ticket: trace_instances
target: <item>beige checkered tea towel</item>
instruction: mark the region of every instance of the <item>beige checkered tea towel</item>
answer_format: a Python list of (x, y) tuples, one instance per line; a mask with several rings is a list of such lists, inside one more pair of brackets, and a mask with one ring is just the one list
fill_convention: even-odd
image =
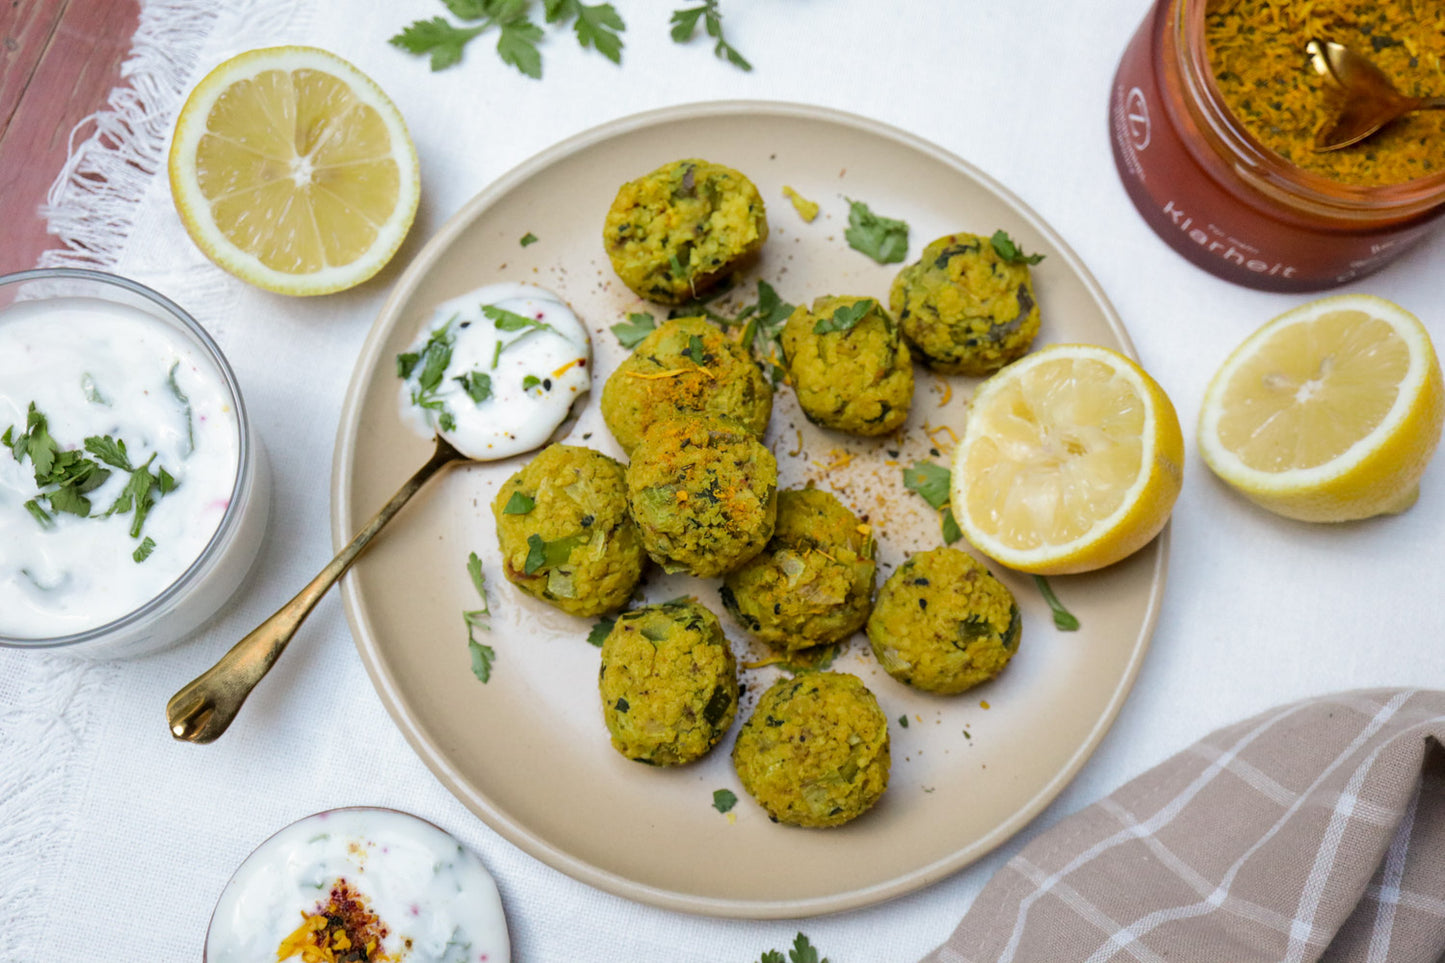
[(1323, 960), (1392, 963), (1438, 963), (1445, 955), (1445, 691), (1374, 690), (1335, 694), (1277, 708), (1214, 733), (1036, 838), (991, 879), (947, 942), (926, 958), (927, 963), (1054, 963), (1118, 961), (1237, 963)]

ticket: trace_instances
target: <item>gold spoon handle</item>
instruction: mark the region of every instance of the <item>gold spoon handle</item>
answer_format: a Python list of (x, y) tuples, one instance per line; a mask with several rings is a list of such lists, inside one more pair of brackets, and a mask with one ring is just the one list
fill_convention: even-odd
[(438, 435), (435, 451), (427, 463), (411, 476), (355, 537), (294, 597), (231, 648), (214, 666), (178, 691), (167, 703), (167, 716), (171, 732), (177, 740), (209, 744), (226, 731), (255, 685), (268, 673), (308, 614), (394, 515), (440, 470), (465, 457)]

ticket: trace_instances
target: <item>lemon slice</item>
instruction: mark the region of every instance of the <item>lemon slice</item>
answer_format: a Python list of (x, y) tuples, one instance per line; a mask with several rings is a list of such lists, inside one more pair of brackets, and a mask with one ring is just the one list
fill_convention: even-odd
[(318, 48), (285, 46), (252, 50), (225, 61), (199, 82), (180, 111), (169, 157), (170, 182), (178, 214), (193, 240), (212, 261), (243, 280), (282, 294), (313, 295), (349, 288), (373, 276), (394, 254), (412, 222), (419, 198), (418, 161), (400, 113), (373, 81), (343, 59)]
[(1266, 324), (1238, 346), (1211, 380), (1200, 411), (1199, 444), (1204, 460), (1217, 475), (1264, 508), (1294, 519), (1331, 522), (1353, 520), (1406, 509), (1418, 495), (1418, 481), (1440, 438), (1444, 409), (1441, 368), (1426, 330), (1415, 316), (1389, 301), (1360, 293), (1324, 298), (1295, 308)]
[(1181, 429), (1173, 405), (1158, 384), (1134, 362), (1113, 350), (1091, 345), (1065, 344), (1045, 347), (1000, 370), (979, 386), (971, 403), (964, 433), (953, 458), (951, 507), (964, 534), (977, 549), (1007, 567), (1042, 575), (1085, 572), (1117, 562), (1147, 544), (1165, 526), (1181, 486), (1184, 453)]

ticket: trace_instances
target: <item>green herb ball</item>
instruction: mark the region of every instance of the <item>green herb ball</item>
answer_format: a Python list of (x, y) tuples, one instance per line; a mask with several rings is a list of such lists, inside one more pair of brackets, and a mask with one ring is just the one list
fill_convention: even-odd
[(700, 577), (714, 577), (735, 569), (761, 551), (775, 529), (777, 469), (774, 457), (749, 431), (728, 420), (694, 418), (656, 423), (634, 450), (626, 474), (628, 503), (646, 552), (669, 572), (685, 571)]
[(554, 444), (542, 450), (532, 461), (504, 482), (492, 503), (505, 577), (527, 593), (575, 616), (593, 616), (622, 607), (640, 579), (646, 557), (639, 534), (628, 510), (624, 467), (612, 458), (589, 448)]
[(640, 297), (664, 304), (679, 304), (697, 297), (755, 258), (769, 233), (763, 200), (754, 184), (737, 170), (699, 159), (683, 159), (668, 164), (621, 186), (606, 216), (603, 231), (605, 249), (619, 278)]
[(983, 376), (1026, 354), (1039, 330), (1040, 317), (1027, 262), (1005, 260), (989, 238), (962, 233), (942, 236), (925, 247), (920, 260), (902, 269), (893, 281), (889, 303), (904, 336), (927, 365), (940, 373)]
[(731, 756), (742, 785), (775, 822), (806, 827), (830, 827), (847, 823), (874, 806), (887, 787), (890, 767), (888, 722), (874, 695), (853, 675), (822, 671), (779, 680), (763, 693), (751, 717), (742, 725)]
[(775, 531), (762, 552), (726, 576), (720, 592), (724, 606), (751, 634), (789, 653), (842, 640), (864, 626), (870, 609), (876, 569), (874, 543), (868, 528), (832, 494), (815, 488), (779, 491)]
[(816, 299), (811, 307), (799, 306), (790, 317), (781, 335), (788, 373), (803, 412), (815, 424), (867, 437), (885, 434), (898, 428), (908, 418), (914, 384), (910, 353), (890, 315), (873, 298), (828, 296)]
[(761, 439), (767, 428), (772, 408), (772, 388), (748, 352), (703, 317), (670, 319), (646, 337), (606, 380), (601, 397), (601, 410), (608, 428), (624, 451), (630, 454), (653, 423), (688, 415), (721, 416), (731, 418)]
[(996, 677), (1006, 666), (1018, 649), (1021, 627), (1020, 611), (1010, 591), (968, 553), (945, 547), (914, 554), (889, 577), (880, 590), (866, 628), (874, 656), (891, 676), (916, 688), (940, 694), (956, 694)]
[(604, 717), (614, 747), (627, 758), (653, 765), (668, 766), (686, 764), (706, 754), (724, 736), (736, 715), (739, 690), (735, 660), (719, 622), (711, 612), (693, 599), (682, 599), (623, 612), (603, 642), (599, 686)]

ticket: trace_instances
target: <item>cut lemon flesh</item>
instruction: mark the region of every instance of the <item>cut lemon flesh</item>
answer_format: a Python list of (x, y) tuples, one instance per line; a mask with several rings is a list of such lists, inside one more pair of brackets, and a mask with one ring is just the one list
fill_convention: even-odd
[(951, 504), (963, 533), (978, 550), (1010, 568), (1042, 575), (1090, 571), (1119, 561), (1152, 540), (1166, 523), (1182, 484), (1183, 438), (1173, 405), (1158, 384), (1131, 360), (1110, 349), (1089, 345), (1052, 345), (1009, 365), (980, 385), (972, 400), (964, 433), (954, 455)]
[(1445, 414), (1440, 366), (1426, 329), (1413, 315), (1391, 302), (1367, 295), (1349, 294), (1321, 299), (1301, 306), (1264, 325), (1235, 350), (1211, 380), (1201, 408), (1198, 439), (1204, 460), (1219, 477), (1265, 508), (1288, 517), (1310, 521), (1346, 521), (1407, 509), (1418, 493), (1418, 481), (1438, 443)]
[(346, 61), (321, 49), (291, 46), (251, 50), (220, 64), (195, 87), (181, 110), (168, 162), (172, 193), (183, 224), (200, 249), (221, 267), (252, 284), (285, 294), (320, 294), (355, 286), (375, 274), (394, 254), (412, 223), (420, 194), (416, 153), (399, 112), (375, 83)]

